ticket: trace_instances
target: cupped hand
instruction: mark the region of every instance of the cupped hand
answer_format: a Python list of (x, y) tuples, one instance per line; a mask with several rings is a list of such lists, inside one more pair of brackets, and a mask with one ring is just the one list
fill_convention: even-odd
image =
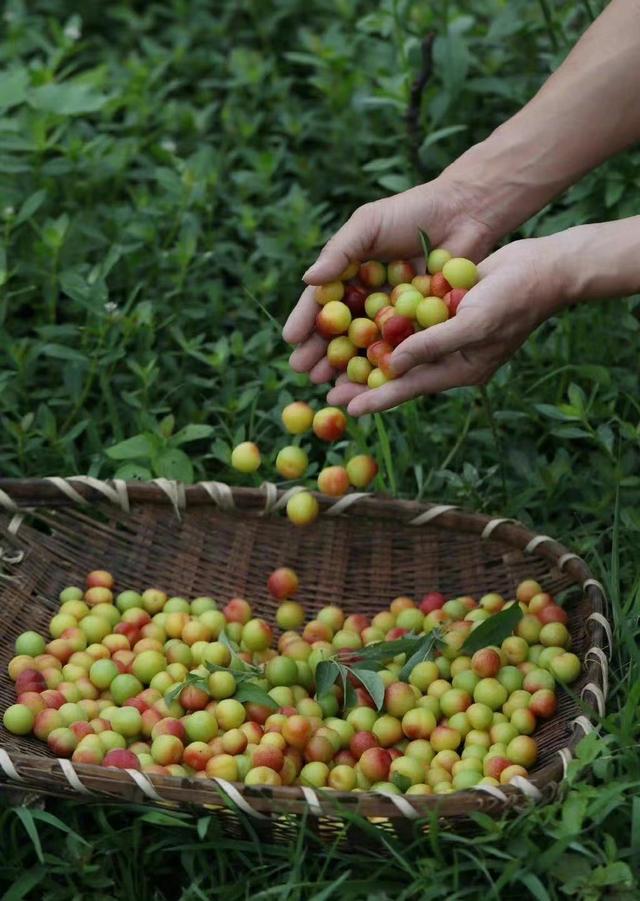
[(342, 375), (327, 396), (331, 404), (348, 405), (348, 412), (355, 416), (386, 410), (417, 396), (435, 394), (455, 387), (485, 384), (497, 369), (512, 356), (537, 326), (556, 311), (563, 300), (561, 282), (553, 270), (553, 238), (542, 238), (514, 242), (500, 249), (479, 265), (480, 281), (464, 297), (453, 318), (412, 335), (395, 348), (391, 358), (392, 367), (399, 377), (374, 390), (348, 382)]
[(473, 214), (474, 200), (465, 189), (449, 180), (440, 178), (410, 190), (360, 207), (324, 247), (317, 260), (304, 274), (303, 280), (308, 284), (282, 330), (285, 341), (298, 346), (290, 358), (291, 367), (299, 372), (309, 372), (312, 381), (319, 383), (331, 380), (334, 374), (325, 356), (327, 341), (314, 331), (315, 318), (319, 308), (313, 296), (313, 286), (336, 280), (351, 261), (409, 259), (419, 256), (421, 249), (418, 229), (422, 228), (428, 235), (432, 246), (445, 246), (450, 252), (477, 260), (486, 254), (496, 240), (487, 224)]

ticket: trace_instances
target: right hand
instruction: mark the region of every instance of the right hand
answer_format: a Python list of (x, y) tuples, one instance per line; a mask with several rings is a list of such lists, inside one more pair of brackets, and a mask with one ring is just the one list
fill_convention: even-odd
[(478, 261), (486, 256), (497, 237), (482, 219), (473, 215), (473, 200), (464, 189), (442, 177), (397, 195), (362, 205), (326, 244), (315, 263), (304, 273), (303, 280), (308, 284), (282, 330), (284, 340), (297, 346), (290, 359), (291, 368), (299, 372), (308, 372), (312, 381), (318, 383), (330, 381), (335, 374), (325, 356), (327, 341), (315, 332), (315, 318), (319, 308), (314, 298), (314, 286), (337, 279), (350, 262), (377, 259), (385, 261), (417, 258), (421, 251), (418, 229), (422, 228), (428, 235), (433, 247), (444, 246), (452, 253)]

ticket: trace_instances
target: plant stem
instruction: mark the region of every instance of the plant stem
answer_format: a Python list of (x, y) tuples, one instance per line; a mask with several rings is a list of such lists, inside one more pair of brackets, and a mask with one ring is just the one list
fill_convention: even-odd
[(507, 502), (506, 480), (504, 469), (504, 463), (502, 451), (502, 447), (492, 407), (486, 387), (484, 385), (479, 388), (485, 411), (493, 437), (497, 455), (502, 487), (503, 503), (505, 506)]
[(558, 50), (558, 42), (554, 26), (552, 15), (547, 0), (539, 0), (539, 4), (541, 8), (553, 50)]

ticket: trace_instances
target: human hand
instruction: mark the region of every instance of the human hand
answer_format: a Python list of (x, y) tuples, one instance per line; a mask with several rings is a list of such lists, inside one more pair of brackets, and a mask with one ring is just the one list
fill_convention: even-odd
[(484, 384), (503, 363), (512, 356), (536, 327), (556, 311), (563, 301), (563, 281), (557, 274), (553, 249), (557, 244), (553, 237), (517, 241), (500, 249), (479, 265), (480, 282), (464, 296), (454, 317), (410, 336), (395, 349), (391, 358), (392, 366), (398, 377), (373, 390), (349, 382), (343, 374), (328, 395), (329, 404), (348, 405), (348, 412), (355, 417), (388, 409), (419, 395), (438, 393), (455, 387)]
[(418, 228), (426, 230), (433, 247), (446, 246), (450, 252), (476, 260), (481, 259), (493, 245), (498, 237), (479, 215), (474, 217), (473, 209), (480, 206), (469, 190), (444, 176), (433, 181), (397, 195), (361, 206), (326, 245), (317, 260), (302, 277), (308, 285), (285, 324), (283, 336), (287, 342), (298, 345), (290, 359), (291, 367), (299, 372), (309, 372), (311, 380), (316, 383), (330, 381), (334, 373), (325, 356), (327, 341), (314, 330), (318, 309), (312, 286), (329, 282), (337, 278), (351, 261), (364, 261), (371, 258), (387, 260), (412, 258), (421, 253)]

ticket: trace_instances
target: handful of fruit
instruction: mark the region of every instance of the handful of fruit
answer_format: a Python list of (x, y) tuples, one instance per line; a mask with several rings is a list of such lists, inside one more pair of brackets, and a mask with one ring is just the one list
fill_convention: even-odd
[(316, 287), (314, 296), (321, 308), (316, 316), (316, 330), (328, 340), (327, 359), (334, 370), (345, 371), (351, 382), (377, 388), (394, 377), (390, 356), (396, 347), (417, 331), (441, 323), (454, 316), (467, 291), (478, 282), (478, 272), (474, 262), (464, 258), (454, 258), (446, 249), (434, 249), (427, 256), (427, 274), (418, 275), (411, 261), (397, 260), (386, 265), (376, 260), (350, 264), (336, 281)]
[(102, 569), (88, 574), (86, 588), (68, 587), (60, 593), (60, 608), (50, 621), (48, 638), (32, 631), (21, 634), (8, 669), (18, 700), (3, 712), (4, 728), (17, 735), (35, 734), (56, 755), (79, 763), (138, 770), (159, 775), (208, 779), (218, 777), (251, 785), (300, 785), (346, 791), (380, 790), (413, 795), (443, 794), (476, 786), (505, 784), (518, 775), (525, 777), (537, 759), (536, 726), (556, 713), (556, 690), (579, 677), (580, 661), (570, 648), (566, 613), (533, 579), (522, 582), (510, 602), (497, 593), (448, 599), (438, 592), (427, 593), (419, 603), (403, 595), (371, 618), (361, 613), (346, 615), (337, 604), (324, 607), (308, 620), (303, 606), (294, 599), (300, 580), (292, 569), (280, 568), (269, 576), (266, 589), (280, 603), (275, 618), (281, 633), (276, 643), (273, 627), (242, 598), (232, 598), (220, 608), (212, 597), (169, 597), (161, 589), (126, 590), (114, 596), (114, 577)]

